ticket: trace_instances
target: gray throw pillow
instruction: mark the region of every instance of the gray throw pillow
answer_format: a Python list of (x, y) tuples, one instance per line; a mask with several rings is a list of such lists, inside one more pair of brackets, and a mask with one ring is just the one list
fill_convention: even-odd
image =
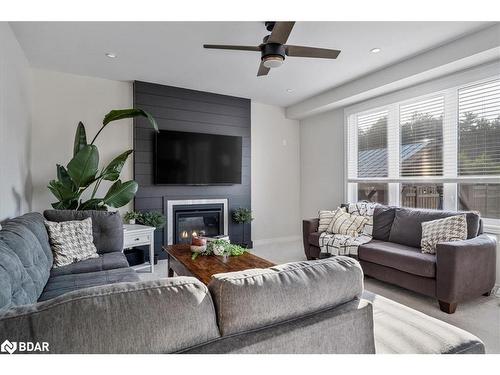
[(434, 254), (436, 251), (436, 245), (441, 242), (447, 242), (463, 240), (467, 239), (467, 225), (466, 214), (458, 215), (436, 220), (421, 223), (422, 229), (421, 249), (423, 253), (429, 253)]
[(97, 250), (93, 242), (92, 223), (92, 219), (88, 218), (80, 221), (72, 221), (58, 222), (44, 221), (49, 235), (49, 239), (54, 258), (53, 268), (65, 266), (77, 262), (92, 258), (98, 258)]

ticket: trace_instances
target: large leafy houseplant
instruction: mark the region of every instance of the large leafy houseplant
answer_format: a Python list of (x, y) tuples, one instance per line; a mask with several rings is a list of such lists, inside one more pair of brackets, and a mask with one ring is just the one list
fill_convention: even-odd
[[(73, 156), (66, 167), (56, 164), (57, 179), (49, 181), (48, 188), (57, 199), (57, 202), (51, 204), (56, 209), (87, 210), (91, 209), (98, 210), (106, 210), (110, 207), (118, 208), (124, 206), (133, 199), (138, 188), (138, 184), (132, 180), (123, 182), (118, 178), (128, 157), (134, 150), (128, 150), (117, 156), (105, 167), (99, 170), (99, 154), (98, 149), (94, 144), (97, 138), (109, 123), (117, 120), (141, 116), (146, 117), (153, 128), (158, 131), (157, 123), (152, 116), (142, 109), (130, 109), (112, 110), (105, 116), (101, 127), (90, 143), (87, 142), (85, 126), (80, 121), (77, 127), (73, 149)], [(96, 197), (97, 190), (103, 181), (113, 182), (104, 197), (100, 198)], [(81, 198), (83, 193), (93, 185), (91, 197), (83, 202)]]

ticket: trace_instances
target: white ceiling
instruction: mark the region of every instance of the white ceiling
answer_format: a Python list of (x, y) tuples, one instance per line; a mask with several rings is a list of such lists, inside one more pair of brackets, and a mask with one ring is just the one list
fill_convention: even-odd
[[(282, 106), (289, 106), (321, 92), (490, 25), (484, 22), (297, 22), (289, 38), (289, 44), (339, 49), (343, 51), (337, 60), (298, 58), (288, 57), (283, 66), (272, 70), (268, 76), (256, 77), (260, 56), (257, 52), (208, 50), (201, 47), (204, 43), (258, 45), (267, 33), (262, 22), (10, 22), (12, 27), (32, 66), (46, 69), (116, 80), (140, 80), (249, 98), (259, 102)], [(119, 56), (115, 59), (106, 58), (105, 52), (113, 52)], [(377, 46), (383, 50), (376, 55), (368, 51)], [(290, 94), (286, 89), (294, 89)]]

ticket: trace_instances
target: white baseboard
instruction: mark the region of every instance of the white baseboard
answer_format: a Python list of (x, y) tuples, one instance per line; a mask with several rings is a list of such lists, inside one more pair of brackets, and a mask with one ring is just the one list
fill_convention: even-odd
[(282, 237), (263, 239), (253, 241), (253, 245), (256, 246), (268, 245), (277, 243), (290, 242), (297, 241), (301, 240), (302, 237), (299, 235), (295, 236), (292, 236)]

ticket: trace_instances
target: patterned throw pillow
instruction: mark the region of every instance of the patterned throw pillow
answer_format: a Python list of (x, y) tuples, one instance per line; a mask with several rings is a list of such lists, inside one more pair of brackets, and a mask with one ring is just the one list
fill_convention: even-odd
[(54, 257), (54, 268), (61, 267), (76, 262), (82, 261), (91, 258), (97, 258), (98, 256), (96, 247), (93, 243), (92, 218), (88, 218), (80, 221), (75, 221), (55, 222), (45, 221), (45, 225), (48, 231), (50, 243)]
[(337, 210), (332, 220), (327, 229), (327, 233), (339, 234), (348, 235), (352, 237), (357, 237), (360, 231), (362, 231), (364, 226), (368, 221), (367, 217), (356, 215), (352, 215), (344, 211)]
[(446, 242), (463, 240), (467, 239), (467, 226), (466, 215), (464, 214), (421, 223), (422, 227), (421, 249), (423, 253), (429, 253), (434, 254), (436, 251), (436, 245), (441, 242)]
[(346, 212), (345, 208), (338, 208), (335, 210), (331, 211), (325, 210), (319, 211), (319, 223), (318, 232), (322, 233), (326, 231), (334, 216), (336, 212), (340, 210), (344, 212)]

